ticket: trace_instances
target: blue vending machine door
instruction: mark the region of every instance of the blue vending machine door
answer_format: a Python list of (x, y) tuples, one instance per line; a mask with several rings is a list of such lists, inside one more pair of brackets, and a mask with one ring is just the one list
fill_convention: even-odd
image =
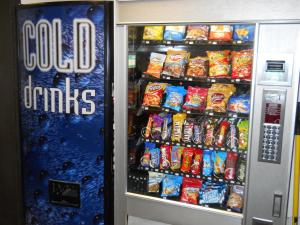
[(87, 225), (112, 224), (113, 207), (112, 166), (112, 99), (111, 94), (112, 76), (112, 43), (111, 39), (112, 31), (112, 2), (70, 2), (67, 3), (43, 4), (17, 7), (18, 64), (19, 92), (21, 138), (23, 174), (23, 189), (26, 224), (43, 225)]

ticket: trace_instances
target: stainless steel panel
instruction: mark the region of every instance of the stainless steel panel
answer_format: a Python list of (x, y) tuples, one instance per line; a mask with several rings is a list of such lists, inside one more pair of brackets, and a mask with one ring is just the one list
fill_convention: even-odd
[[(259, 29), (258, 49), (256, 57), (258, 62), (266, 55), (279, 54), (286, 54), (293, 55), (294, 66), (292, 65), (293, 76), (291, 86), (281, 86), (279, 82), (278, 86), (260, 85), (256, 81), (253, 119), (251, 133), (250, 160), (250, 164), (248, 172), (247, 192), (246, 201), (246, 208), (244, 224), (249, 225), (255, 224), (253, 218), (258, 218), (262, 221), (264, 220), (273, 222), (274, 225), (285, 225), (287, 217), (287, 210), (291, 168), (292, 163), (293, 143), (294, 137), (293, 135), (295, 122), (296, 104), (298, 92), (300, 59), (300, 24), (260, 24)], [(274, 89), (286, 92), (286, 105), (283, 128), (282, 149), (281, 164), (273, 164), (258, 161), (260, 141), (262, 118), (261, 114), (263, 105), (262, 98), (264, 89)], [(280, 217), (274, 217), (273, 213), (274, 193), (282, 193), (281, 212)], [(254, 72), (257, 80), (262, 76), (261, 69), (257, 67)]]
[(164, 199), (154, 198), (142, 195), (127, 193), (127, 211), (129, 215), (141, 217), (147, 219), (155, 219), (157, 221), (174, 225), (215, 225), (219, 224), (226, 225), (241, 225), (243, 216), (241, 214), (218, 210), (204, 207), (166, 200)]
[(266, 220), (258, 218), (253, 218), (253, 224), (251, 225), (273, 225), (273, 221)]
[(114, 143), (114, 153), (115, 157), (114, 160), (115, 164), (114, 185), (114, 223), (117, 225), (126, 225), (127, 223), (126, 202), (125, 193), (127, 181), (127, 160), (127, 110), (126, 110), (128, 106), (127, 101), (127, 26), (116, 26), (115, 31), (115, 54), (114, 81), (114, 136), (115, 134)]

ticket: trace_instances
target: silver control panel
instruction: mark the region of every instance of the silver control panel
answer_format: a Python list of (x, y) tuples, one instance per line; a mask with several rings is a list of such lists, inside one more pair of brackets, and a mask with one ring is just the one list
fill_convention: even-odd
[(283, 124), (284, 113), (286, 97), (286, 92), (282, 90), (264, 90), (263, 93), (262, 122), (261, 127), (260, 144), (258, 160), (260, 161), (272, 163), (280, 163), (281, 161), (282, 144)]

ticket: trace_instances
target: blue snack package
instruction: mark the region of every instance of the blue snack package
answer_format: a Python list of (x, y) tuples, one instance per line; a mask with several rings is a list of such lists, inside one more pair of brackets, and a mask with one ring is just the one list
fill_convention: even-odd
[(254, 39), (255, 26), (253, 25), (234, 25), (234, 29), (233, 40), (236, 41), (253, 41)]
[(211, 176), (213, 171), (212, 153), (212, 151), (208, 150), (204, 150), (203, 155), (203, 167), (202, 172), (203, 176)]
[(145, 148), (144, 153), (141, 159), (141, 166), (148, 167), (150, 166), (150, 159), (151, 153), (151, 149), (154, 149), (156, 147), (155, 143), (147, 142), (145, 142)]
[(161, 198), (162, 197), (171, 197), (178, 196), (180, 195), (180, 191), (183, 178), (180, 176), (170, 175), (166, 175), (163, 181), (162, 188)]
[(176, 111), (180, 111), (184, 100), (184, 96), (186, 95), (186, 91), (183, 86), (168, 86), (166, 89), (166, 93), (167, 95), (165, 103), (164, 102), (163, 107), (168, 108), (169, 108)]
[(165, 29), (164, 36), (164, 40), (169, 40), (180, 41), (184, 39), (185, 38), (185, 34), (186, 26), (166, 26)]
[(227, 110), (231, 112), (239, 113), (244, 114), (249, 114), (250, 110), (250, 96), (248, 95), (241, 95), (237, 96), (231, 96), (228, 102), (227, 106)]
[(224, 202), (227, 190), (227, 185), (224, 183), (217, 183), (219, 184), (213, 183), (205, 183), (200, 190), (199, 195), (199, 204), (221, 204), (221, 206)]
[(218, 178), (223, 178), (225, 174), (225, 164), (227, 156), (227, 152), (223, 152), (221, 150), (220, 152), (214, 151), (212, 154), (212, 159), (214, 163), (214, 176)]
[(150, 149), (151, 160), (150, 161), (150, 167), (155, 168), (159, 168), (160, 164), (160, 149), (158, 148), (152, 148), (154, 149)]

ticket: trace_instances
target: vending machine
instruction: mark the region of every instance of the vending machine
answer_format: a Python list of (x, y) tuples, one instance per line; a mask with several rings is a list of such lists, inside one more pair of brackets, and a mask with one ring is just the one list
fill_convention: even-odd
[(115, 134), (116, 180), (115, 196), (119, 202), (125, 202), (124, 206), (115, 205), (115, 219), (120, 225), (127, 223), (126, 216), (134, 216), (174, 225), (217, 225), (288, 225), (291, 217), (288, 213), (288, 205), (291, 200), (290, 189), (296, 107), (299, 82), (300, 25), (296, 23), (256, 23), (247, 21), (235, 23), (150, 24), (118, 25), (115, 44), (118, 50), (115, 89)]
[(103, 224), (113, 224), (113, 174), (112, 170), (113, 148), (113, 116), (112, 93), (113, 71), (113, 2), (69, 2), (67, 3), (54, 3), (19, 6), (17, 10), (18, 63), (19, 98), (23, 187), (24, 211), (24, 224), (46, 225)]

